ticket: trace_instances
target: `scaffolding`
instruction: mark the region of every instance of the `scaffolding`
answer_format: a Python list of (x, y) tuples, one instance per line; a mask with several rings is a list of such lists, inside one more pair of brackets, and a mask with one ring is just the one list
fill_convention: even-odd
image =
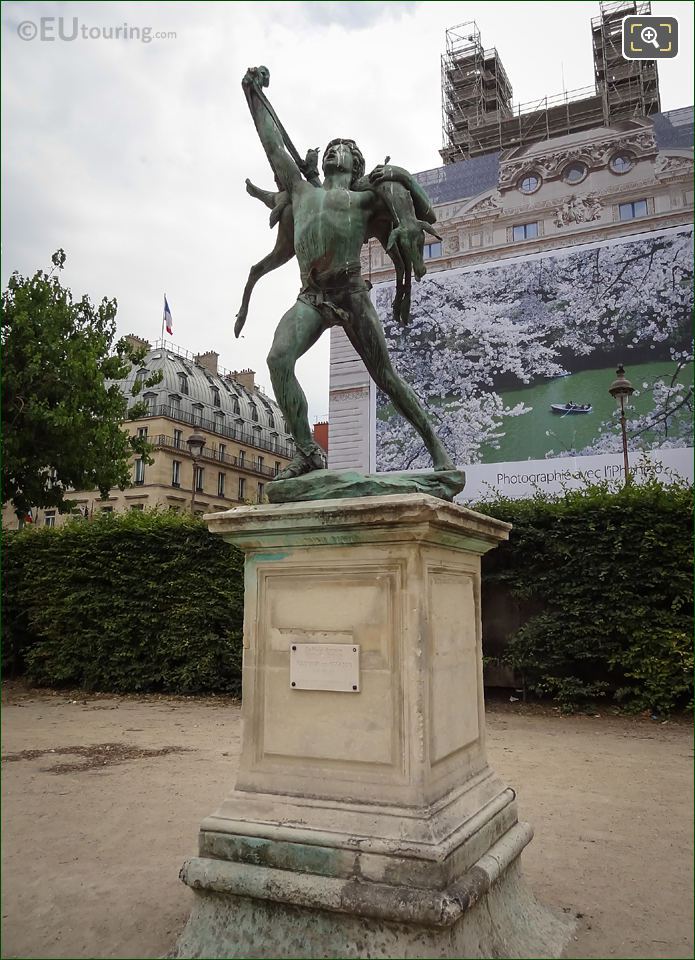
[[(481, 42), (480, 32), (474, 20), (448, 29), (446, 33), (446, 51), (441, 60), (442, 82), (442, 121), (444, 142), (467, 156), (474, 155), (466, 151), (473, 142), (472, 131), (495, 120), (501, 120), (511, 115), (512, 88), (496, 49), (484, 49)], [(463, 155), (454, 159), (464, 159)]]
[(647, 116), (660, 110), (656, 61), (628, 61), (623, 59), (621, 41), (622, 19), (629, 14), (650, 15), (650, 2), (622, 2), (600, 3), (600, 16), (591, 20), (595, 73), (595, 85), (512, 107), (512, 88), (496, 49), (484, 50), (477, 25), (473, 22), (450, 28), (446, 34), (446, 52), (442, 58), (442, 136), (444, 145), (440, 153), (445, 164), (577, 132), (621, 120)]
[(622, 19), (629, 15), (649, 16), (651, 12), (651, 2), (600, 2), (600, 17), (592, 18), (591, 24), (596, 90), (604, 97), (607, 123), (648, 116), (660, 110), (660, 103), (656, 60), (626, 60), (622, 54)]

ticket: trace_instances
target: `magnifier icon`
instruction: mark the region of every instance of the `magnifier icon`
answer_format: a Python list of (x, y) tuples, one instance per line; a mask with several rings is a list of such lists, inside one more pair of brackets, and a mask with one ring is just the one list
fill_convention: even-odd
[(655, 28), (647, 26), (648, 27), (643, 28), (640, 35), (642, 41), (646, 44), (652, 44), (657, 50), (660, 50), (660, 46), (657, 39), (657, 32)]

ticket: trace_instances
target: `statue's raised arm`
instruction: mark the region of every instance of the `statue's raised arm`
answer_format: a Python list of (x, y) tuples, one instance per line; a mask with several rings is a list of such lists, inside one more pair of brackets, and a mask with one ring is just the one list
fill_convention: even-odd
[(297, 183), (302, 182), (302, 175), (305, 164), (299, 156), (263, 91), (269, 85), (270, 75), (267, 67), (262, 66), (248, 69), (242, 81), (242, 85), (253, 120), (260, 139), (279, 185), (291, 194)]

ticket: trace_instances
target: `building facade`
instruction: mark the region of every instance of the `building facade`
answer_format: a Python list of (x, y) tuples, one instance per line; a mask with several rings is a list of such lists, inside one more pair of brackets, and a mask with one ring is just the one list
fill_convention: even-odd
[[(592, 27), (597, 76), (595, 94), (606, 108), (591, 115), (567, 111), (562, 123), (544, 106), (523, 130), (502, 126), (491, 150), (482, 134), (469, 143), (474, 127), (472, 108), (450, 129), (443, 153), (445, 165), (415, 175), (433, 201), (442, 240), (426, 243), (427, 278), (413, 286), (413, 320), (408, 331), (390, 321), (394, 273), (390, 257), (374, 240), (362, 250), (362, 274), (374, 284), (373, 298), (385, 328), (395, 367), (429, 405), (460, 465), (505, 457), (494, 453), (503, 429), (506, 396), (516, 396), (515, 389), (596, 367), (622, 361), (677, 358), (676, 367), (686, 363), (682, 320), (692, 299), (693, 107), (659, 113), (654, 63), (639, 98), (631, 66), (620, 83), (616, 66), (604, 82), (617, 15), (629, 13), (633, 4), (601, 4), (602, 16)], [(376, 391), (364, 367), (341, 329), (331, 331), (330, 420), (330, 466), (334, 468), (397, 469), (421, 465), (411, 436), (386, 429), (383, 422), (399, 420)], [(591, 296), (590, 265), (593, 257), (615, 275), (603, 285), (617, 301), (612, 308), (622, 328), (608, 332), (609, 320), (583, 310), (581, 300)], [(477, 69), (494, 70), (494, 83), (487, 92), (468, 91), (493, 108), (509, 85), (491, 50), (486, 52)], [(640, 305), (638, 267), (630, 265), (631, 286), (625, 286), (620, 259), (637, 263), (644, 257), (644, 304)], [(661, 286), (668, 281), (666, 257), (672, 257), (679, 284), (668, 305)], [(654, 317), (670, 313), (648, 345), (638, 317), (643, 305), (645, 330)], [(451, 410), (459, 406), (461, 419), (482, 424), (477, 439), (455, 424)], [(571, 328), (568, 303), (587, 326), (587, 347)], [(573, 269), (575, 286), (571, 296), (547, 279), (553, 275), (569, 277)], [(550, 315), (549, 304), (565, 316), (567, 345)], [(658, 276), (647, 276), (646, 266), (664, 261)], [(530, 359), (532, 345), (537, 355), (546, 350), (544, 365)], [(445, 102), (453, 96), (450, 76), (443, 90)], [(516, 367), (498, 356), (512, 352), (518, 359)], [(600, 323), (604, 341), (588, 332)], [(603, 282), (597, 272), (593, 288), (600, 291)], [(578, 453), (582, 442), (563, 444)], [(462, 69), (448, 56), (447, 69)], [(454, 367), (460, 375), (455, 383), (450, 374)], [(506, 458), (526, 459), (524, 452)]]
[[(162, 340), (154, 344), (133, 335), (127, 338), (134, 347), (147, 350), (141, 366), (133, 366), (125, 380), (115, 382), (128, 401), (128, 409), (142, 402), (148, 406), (145, 415), (137, 419), (124, 421), (123, 428), (131, 435), (145, 436), (152, 447), (152, 465), (137, 457), (132, 460), (132, 485), (123, 490), (112, 489), (107, 500), (101, 498), (98, 490), (70, 492), (68, 496), (82, 516), (155, 507), (200, 513), (224, 510), (242, 503), (261, 502), (266, 486), (294, 455), (293, 442), (277, 404), (255, 383), (254, 370), (227, 371), (218, 367), (218, 354), (212, 351), (196, 355)], [(38, 525), (57, 525), (69, 518), (54, 509), (33, 509), (32, 520)], [(195, 432), (206, 440), (200, 457), (194, 460), (186, 440)], [(3, 509), (3, 525), (14, 530), (20, 523), (10, 504)], [(139, 383), (157, 372), (163, 376), (155, 386), (141, 389)]]

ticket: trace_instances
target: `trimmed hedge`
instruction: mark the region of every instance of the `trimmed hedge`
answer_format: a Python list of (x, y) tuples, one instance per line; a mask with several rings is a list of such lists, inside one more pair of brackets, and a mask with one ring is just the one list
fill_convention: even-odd
[(72, 685), (91, 690), (122, 692), (163, 691), (190, 693), (240, 690), (243, 613), (243, 555), (220, 538), (210, 536), (202, 520), (174, 512), (132, 511), (124, 514), (102, 515), (93, 521), (75, 520), (59, 528), (26, 529), (12, 533), (3, 532), (4, 574), (4, 619), (3, 668), (12, 674), (25, 673), (31, 682), (41, 685)]
[[(532, 615), (510, 638), (503, 658), (522, 676), (525, 688), (558, 701), (566, 709), (603, 695), (630, 709), (665, 713), (692, 703), (692, 491), (684, 486), (663, 486), (655, 481), (614, 492), (603, 486), (570, 492), (561, 497), (494, 501), (476, 509), (514, 524), (510, 540), (483, 558), (483, 578), (489, 598), (498, 584)], [(243, 558), (239, 551), (209, 533), (201, 519), (173, 513), (134, 511), (72, 521), (63, 527), (3, 532), (5, 567), (3, 668), (11, 673), (24, 673), (32, 683), (121, 692), (164, 691), (182, 693), (240, 691), (243, 608)]]
[(566, 709), (599, 696), (606, 696), (630, 710), (665, 714), (677, 708), (692, 706), (693, 684), (692, 524), (693, 520), (692, 488), (682, 485), (667, 485), (654, 480), (614, 491), (607, 485), (591, 486), (554, 498), (538, 496), (528, 500), (500, 500), (480, 505), (475, 509), (514, 524), (511, 539), (483, 559), (483, 581), (504, 585), (513, 595), (540, 608), (510, 639), (503, 659), (522, 675), (525, 687), (540, 695), (549, 695)]

